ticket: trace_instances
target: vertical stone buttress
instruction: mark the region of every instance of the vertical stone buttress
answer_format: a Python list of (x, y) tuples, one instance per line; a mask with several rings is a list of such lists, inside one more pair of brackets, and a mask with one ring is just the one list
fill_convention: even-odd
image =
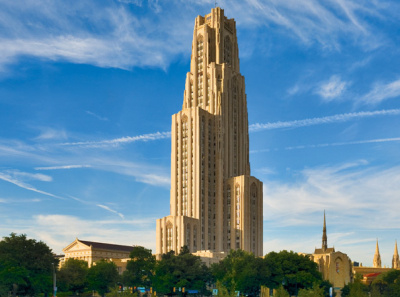
[(238, 46), (235, 20), (224, 17), (224, 11), (217, 7), (204, 17), (198, 16), (195, 20), (190, 69), (186, 76), (186, 79), (182, 110), (172, 117), (171, 142), (171, 175), (170, 216), (157, 220), (157, 255), (171, 251), (178, 252), (183, 245), (187, 245), (191, 252), (204, 251), (227, 252), (231, 249), (241, 249), (252, 252), (258, 256), (262, 256), (262, 182), (250, 175), (247, 102), (244, 77), (240, 74)]

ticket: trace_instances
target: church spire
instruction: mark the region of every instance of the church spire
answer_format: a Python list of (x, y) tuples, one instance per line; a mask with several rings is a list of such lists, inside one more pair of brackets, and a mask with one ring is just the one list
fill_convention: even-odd
[(400, 268), (400, 261), (398, 251), (397, 245), (397, 241), (396, 239), (394, 253), (392, 261), (392, 267), (393, 269), (397, 269)]
[(381, 268), (381, 258), (379, 250), (378, 240), (377, 238), (376, 244), (376, 248), (374, 257), (373, 262), (373, 267), (377, 268)]
[(322, 250), (325, 251), (327, 250), (327, 239), (326, 226), (326, 222), (325, 209), (324, 212), (324, 221), (323, 228), (322, 245)]

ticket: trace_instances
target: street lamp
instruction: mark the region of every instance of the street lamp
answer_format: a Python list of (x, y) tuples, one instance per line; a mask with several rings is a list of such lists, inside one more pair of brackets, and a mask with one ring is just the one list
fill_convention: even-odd
[(56, 285), (56, 276), (55, 267), (54, 263), (52, 263), (53, 269), (53, 297), (56, 297), (57, 288)]

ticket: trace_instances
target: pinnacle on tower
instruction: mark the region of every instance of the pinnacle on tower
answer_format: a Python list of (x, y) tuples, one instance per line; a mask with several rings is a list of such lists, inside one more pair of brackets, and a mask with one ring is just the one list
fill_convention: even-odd
[(397, 241), (396, 239), (394, 253), (392, 260), (392, 267), (393, 269), (397, 269), (400, 268), (400, 261), (398, 251), (397, 245)]
[(373, 262), (373, 267), (376, 268), (381, 268), (381, 258), (379, 250), (378, 240), (377, 238), (376, 244), (376, 248), (374, 257)]
[(325, 251), (327, 250), (327, 239), (326, 226), (326, 222), (325, 209), (324, 212), (324, 221), (323, 228), (322, 245), (322, 250)]

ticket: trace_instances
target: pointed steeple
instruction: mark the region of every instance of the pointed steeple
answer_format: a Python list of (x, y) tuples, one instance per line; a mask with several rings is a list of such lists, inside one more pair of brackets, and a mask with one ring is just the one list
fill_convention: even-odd
[(327, 250), (327, 239), (326, 226), (326, 222), (325, 209), (324, 212), (324, 221), (323, 228), (322, 245), (322, 250), (325, 251)]
[(393, 269), (397, 269), (400, 268), (400, 261), (398, 251), (397, 245), (397, 241), (396, 239), (394, 253), (392, 261), (392, 267)]
[(377, 238), (376, 244), (376, 248), (374, 257), (373, 262), (373, 267), (377, 268), (381, 268), (381, 257), (379, 251), (378, 239)]

